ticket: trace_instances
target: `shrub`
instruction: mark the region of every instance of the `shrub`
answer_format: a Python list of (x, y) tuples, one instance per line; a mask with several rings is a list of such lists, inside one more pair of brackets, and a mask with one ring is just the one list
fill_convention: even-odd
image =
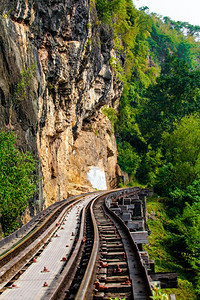
[(19, 218), (28, 204), (28, 200), (32, 197), (35, 192), (36, 188), (36, 176), (33, 174), (36, 169), (36, 162), (32, 156), (29, 152), (25, 153), (19, 151), (15, 144), (16, 138), (12, 132), (0, 132), (0, 219), (3, 231), (6, 236), (19, 227)]

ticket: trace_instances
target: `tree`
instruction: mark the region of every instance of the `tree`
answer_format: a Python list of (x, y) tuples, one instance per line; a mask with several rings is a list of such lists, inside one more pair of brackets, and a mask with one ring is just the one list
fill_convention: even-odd
[(0, 219), (3, 231), (5, 235), (8, 235), (18, 227), (19, 227), (19, 218), (28, 204), (28, 200), (32, 197), (36, 190), (36, 179), (34, 173), (36, 169), (36, 162), (30, 153), (26, 153), (20, 152), (17, 148), (15, 144), (16, 138), (12, 132), (0, 132)]
[(190, 116), (186, 116), (177, 124), (175, 130), (171, 134), (166, 132), (163, 136), (163, 140), (164, 146), (166, 150), (166, 154), (167, 160), (171, 162), (174, 166), (175, 170), (175, 177), (174, 179), (178, 187), (185, 188), (189, 185), (196, 179), (200, 177), (200, 115), (192, 115)]
[(141, 162), (137, 170), (136, 174), (136, 178), (139, 178), (142, 183), (149, 186), (154, 186), (156, 179), (157, 175), (159, 172), (161, 164), (163, 163), (161, 149), (157, 148), (159, 149), (153, 150), (151, 146), (152, 145), (148, 145), (146, 153), (145, 152), (142, 156), (141, 154)]
[(134, 176), (136, 171), (138, 167), (140, 162), (140, 158), (138, 154), (134, 151), (133, 147), (127, 142), (119, 142), (118, 145), (118, 162), (121, 167), (123, 171), (127, 172), (129, 175)]
[(169, 248), (174, 254), (181, 261), (183, 265), (189, 267), (193, 273), (193, 278), (196, 288), (196, 293), (200, 296), (200, 283), (199, 278), (200, 254), (200, 117), (198, 113), (194, 115), (186, 116), (179, 122), (174, 124), (176, 128), (170, 133), (168, 132), (163, 134), (163, 144), (165, 156), (165, 161), (159, 172), (155, 189), (160, 194), (167, 196), (165, 202), (167, 206), (167, 213), (170, 217), (170, 221), (165, 224), (172, 234), (166, 242)]
[[(162, 142), (165, 155), (165, 159), (157, 177), (156, 190), (166, 196), (170, 196), (173, 201), (173, 205), (177, 206), (181, 208), (184, 205), (183, 196), (188, 186), (192, 185), (195, 180), (200, 180), (200, 116), (196, 114), (194, 115), (186, 116), (179, 122), (174, 124), (175, 128), (173, 132), (165, 132), (162, 138)], [(187, 201), (191, 203), (188, 199)]]
[(146, 95), (147, 99), (139, 120), (140, 128), (147, 142), (157, 146), (161, 142), (162, 133), (165, 131), (171, 132), (173, 130), (175, 121), (179, 121), (186, 115), (200, 111), (200, 70), (191, 71), (184, 60), (177, 58), (177, 56), (168, 54), (167, 58), (161, 72), (161, 76), (157, 78), (157, 82), (155, 85), (151, 85), (147, 90)]
[(178, 22), (172, 20), (168, 17), (164, 17), (158, 16), (154, 14), (152, 17), (153, 22), (152, 25), (152, 29), (150, 38), (148, 39), (151, 56), (153, 57), (154, 61), (159, 62), (160, 65), (165, 59), (167, 52), (169, 51), (185, 59), (191, 68), (198, 67), (198, 61), (199, 51), (198, 47), (199, 31), (199, 26), (193, 26), (186, 22), (176, 21)]
[[(186, 202), (182, 209), (181, 213), (171, 214), (169, 219), (165, 225), (167, 229), (171, 231), (171, 235), (165, 239), (168, 248), (172, 251), (174, 256), (181, 261), (185, 268), (190, 268), (190, 275), (192, 271), (192, 279), (195, 285), (196, 294), (200, 295), (200, 248), (200, 201), (196, 201), (192, 200), (195, 201), (191, 205)], [(184, 199), (186, 200), (189, 195), (186, 194), (190, 191), (184, 192)], [(190, 188), (194, 187), (193, 184)], [(200, 185), (200, 183), (197, 184)], [(169, 212), (169, 206), (168, 209)]]

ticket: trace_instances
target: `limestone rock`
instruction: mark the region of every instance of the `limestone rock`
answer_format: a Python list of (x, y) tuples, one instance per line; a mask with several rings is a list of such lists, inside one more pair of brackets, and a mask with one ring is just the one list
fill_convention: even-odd
[[(100, 110), (105, 104), (116, 108), (122, 92), (122, 84), (116, 77), (109, 64), (110, 56), (114, 55), (112, 30), (106, 25), (101, 25), (98, 19), (93, 1), (85, 0), (74, 1), (70, 0), (57, 0), (53, 1), (41, 0), (36, 1), (16, 0), (11, 1), (3, 0), (0, 4), (0, 125), (2, 129), (7, 127), (11, 118), (11, 125), (18, 137), (18, 145), (25, 150), (31, 150), (40, 162), (38, 171), (41, 176), (38, 207), (46, 206), (75, 194), (93, 190), (91, 183), (87, 180), (87, 173), (92, 165), (104, 169), (107, 187), (112, 187), (115, 183), (117, 164), (117, 152), (115, 139), (110, 122), (106, 116)], [(25, 70), (30, 67), (36, 63), (36, 69), (34, 77), (26, 89), (26, 97), (12, 108), (12, 115), (10, 116), (9, 108), (13, 90), (20, 78), (21, 68)]]

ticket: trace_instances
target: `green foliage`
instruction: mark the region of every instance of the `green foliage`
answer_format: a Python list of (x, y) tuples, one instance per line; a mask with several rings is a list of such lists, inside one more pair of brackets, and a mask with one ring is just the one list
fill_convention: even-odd
[(12, 95), (10, 96), (8, 106), (9, 104), (9, 120), (8, 124), (11, 128), (11, 123), (12, 115), (14, 108), (18, 107), (19, 103), (22, 101), (23, 101), (27, 94), (28, 88), (29, 86), (30, 88), (31, 81), (34, 76), (35, 71), (36, 67), (36, 63), (31, 66), (31, 67), (26, 69), (26, 70), (21, 69), (21, 78), (17, 83), (14, 88), (14, 91)]
[(124, 83), (126, 83), (126, 78), (127, 80), (124, 69), (117, 58), (113, 57), (111, 57), (109, 63), (111, 67), (115, 74), (116, 78), (123, 82)]
[(154, 285), (152, 289), (152, 292), (153, 296), (150, 296), (151, 299), (156, 300), (169, 300), (169, 296), (163, 292), (159, 286), (155, 285)]
[(158, 145), (161, 139), (163, 131), (167, 131), (169, 132), (173, 130), (175, 121), (180, 119), (185, 116), (200, 110), (200, 91), (199, 86), (200, 74), (200, 70), (191, 71), (185, 61), (174, 56), (168, 55), (162, 69), (160, 77), (158, 77), (155, 85), (151, 85), (147, 90), (146, 95), (146, 101), (143, 106), (141, 115), (144, 117), (139, 120), (140, 128), (147, 141), (153, 145)]
[(36, 162), (30, 153), (23, 153), (19, 151), (15, 145), (16, 138), (13, 133), (9, 132), (0, 132), (0, 208), (0, 219), (3, 231), (6, 236), (16, 229), (19, 225), (19, 218), (28, 204), (28, 200), (32, 197), (35, 192), (36, 188), (36, 184), (35, 177), (34, 173), (36, 169)]
[(178, 227), (181, 237), (184, 236), (185, 249), (186, 250), (181, 252), (182, 256), (185, 257), (185, 258), (187, 262), (195, 272), (196, 274), (196, 279), (199, 277), (200, 273), (200, 201), (196, 202), (191, 205), (190, 206), (187, 202), (180, 219), (177, 223)]
[[(200, 202), (196, 202), (192, 204), (185, 203), (182, 213), (177, 213), (173, 215), (173, 211), (171, 208), (169, 212), (171, 217), (165, 226), (172, 234), (165, 240), (167, 247), (174, 255), (190, 272), (193, 276), (192, 280), (195, 284), (197, 294), (200, 295), (200, 284), (199, 280), (200, 272)], [(186, 197), (188, 195), (183, 195)]]
[(154, 186), (158, 175), (160, 171), (160, 168), (163, 162), (162, 158), (163, 156), (160, 148), (156, 149), (157, 150), (152, 149), (151, 145), (148, 145), (147, 150), (147, 152), (141, 156), (141, 162), (139, 167), (137, 171), (137, 177), (141, 178), (140, 179), (140, 181), (149, 186)]
[[(151, 231), (151, 235), (149, 237), (149, 245), (144, 245), (144, 250), (148, 251), (150, 258), (155, 260), (155, 264), (156, 272), (178, 272), (178, 288), (168, 290), (170, 289), (163, 290), (163, 292), (169, 294), (174, 293), (177, 299), (192, 300), (196, 299), (193, 285), (192, 285), (191, 281), (195, 275), (189, 271), (188, 264), (185, 259), (180, 259), (180, 257), (177, 253), (177, 245), (179, 250), (182, 246), (178, 244), (173, 248), (170, 246), (173, 244), (173, 240), (177, 239), (177, 230), (172, 230), (172, 216), (168, 216), (167, 213), (165, 199), (157, 198), (156, 194), (154, 197), (148, 198), (147, 205), (148, 213), (149, 215), (148, 226)], [(183, 227), (183, 231), (186, 229)], [(182, 252), (184, 252), (183, 249), (182, 247)], [(180, 223), (181, 228), (182, 223)]]
[[(114, 10), (109, 12), (110, 20), (112, 19), (115, 39), (115, 46), (118, 56), (112, 60), (113, 66), (119, 79), (129, 83), (125, 88), (120, 102), (118, 120), (115, 125), (119, 156), (118, 163), (124, 171), (144, 184), (154, 187), (159, 193), (168, 197), (166, 203), (170, 219), (161, 225), (163, 232), (167, 226), (167, 234), (159, 234), (155, 244), (166, 243), (165, 249), (175, 254), (177, 261), (177, 266), (171, 258), (169, 263), (165, 262), (170, 258), (168, 253), (164, 263), (176, 268), (184, 272), (183, 265), (188, 267), (192, 272), (197, 294), (199, 290), (199, 235), (199, 181), (200, 175), (199, 153), (200, 145), (199, 138), (200, 120), (197, 114), (200, 110), (200, 72), (197, 68), (200, 57), (200, 44), (194, 40), (199, 35), (199, 29), (185, 23), (175, 22), (166, 17), (162, 19), (154, 14), (150, 16), (145, 15), (146, 8), (138, 13), (133, 9), (128, 10), (129, 0), (123, 8), (123, 12)], [(118, 61), (123, 50), (126, 54), (127, 60), (124, 74)], [(157, 262), (162, 269), (160, 260), (164, 253), (156, 248)], [(163, 295), (155, 294), (153, 300)], [(186, 298), (191, 299), (187, 294)]]
[(132, 100), (128, 98), (135, 94), (137, 97), (137, 93), (132, 85), (131, 84), (127, 94), (128, 95), (123, 95), (121, 99), (119, 108), (118, 121), (116, 125), (117, 138), (118, 136), (121, 137), (117, 139), (127, 141), (131, 144), (137, 146), (138, 150), (145, 147), (145, 141), (143, 138), (141, 133), (136, 119), (137, 113), (137, 99)]
[(175, 128), (173, 132), (169, 133), (169, 132), (163, 134), (163, 145), (165, 156), (165, 162), (161, 168), (157, 177), (157, 181), (155, 188), (158, 192), (168, 197), (166, 202), (167, 206), (167, 211), (170, 218), (165, 225), (172, 235), (165, 239), (167, 246), (181, 263), (188, 268), (193, 275), (193, 282), (195, 283), (196, 293), (198, 296), (200, 292), (200, 284), (199, 280), (200, 270), (200, 149), (200, 143), (199, 139), (200, 133), (200, 118), (198, 114), (183, 117), (181, 121), (175, 124)]
[(187, 37), (199, 37), (200, 27), (200, 26), (196, 25), (192, 25), (187, 22), (175, 21), (171, 20), (169, 17), (164, 17), (163, 19), (164, 23), (168, 25), (169, 29), (171, 30), (175, 29), (177, 33), (181, 33), (185, 32)]
[[(99, 18), (104, 23), (111, 24), (109, 25), (113, 27), (116, 56), (111, 58), (110, 64), (116, 73), (118, 78), (124, 82), (129, 81), (132, 75), (133, 70), (137, 70), (143, 74), (146, 70), (147, 64), (146, 56), (148, 51), (148, 43), (146, 42), (146, 38), (149, 34), (149, 31), (151, 27), (150, 17), (146, 15), (142, 12), (136, 10), (131, 0), (96, 0), (96, 6)], [(126, 55), (125, 68), (125, 74), (122, 66), (121, 57), (122, 53)]]
[(151, 35), (148, 39), (149, 47), (151, 55), (155, 61), (161, 64), (165, 58), (168, 51), (175, 54), (180, 58), (186, 59), (189, 66), (193, 68), (198, 65), (196, 59), (199, 55), (199, 49), (195, 41), (195, 37), (198, 37), (199, 33), (199, 26), (194, 26), (185, 22), (179, 22), (181, 21), (176, 22), (167, 17), (162, 18), (155, 14), (152, 14), (152, 28)]
[[(200, 134), (199, 129), (200, 120), (198, 114), (200, 110), (200, 71), (198, 67), (200, 59), (200, 44), (197, 39), (199, 37), (200, 27), (191, 25), (185, 22), (176, 22), (167, 17), (162, 18), (156, 14), (148, 15), (148, 10), (146, 6), (140, 11), (136, 11), (130, 0), (113, 1), (97, 0), (97, 7), (100, 20), (108, 23), (113, 27), (115, 43), (115, 57), (111, 59), (110, 63), (118, 78), (126, 83), (120, 103), (117, 121), (115, 127), (119, 155), (118, 162), (122, 169), (135, 179), (148, 186), (152, 186), (161, 194), (168, 197), (166, 203), (170, 220), (167, 219), (166, 223), (161, 224), (163, 229), (168, 228), (167, 234), (160, 235), (157, 239), (156, 243), (160, 244), (160, 240), (166, 242), (169, 251), (176, 253), (177, 265), (171, 259), (170, 266), (177, 266), (184, 273), (183, 264), (189, 268), (193, 275), (197, 293), (200, 291), (198, 278), (199, 256), (199, 201), (200, 161), (199, 155), (200, 143), (199, 138)], [(120, 59), (124, 52), (126, 57), (125, 71), (124, 73)], [(158, 248), (155, 256), (159, 256)], [(192, 236), (193, 242), (189, 241)], [(186, 298), (191, 299), (187, 294)]]
[(102, 0), (96, 0), (96, 6), (99, 18), (105, 23), (110, 23), (112, 19), (112, 8), (113, 10), (116, 6), (116, 3), (112, 1)]
[[(162, 191), (162, 186), (165, 190), (165, 195), (169, 195), (169, 189), (173, 190), (175, 187), (179, 189), (184, 189), (191, 184), (200, 177), (200, 119), (199, 115), (192, 115), (190, 116), (185, 116), (180, 122), (174, 124), (175, 128), (172, 133), (167, 132), (163, 133), (163, 146), (165, 150), (166, 163), (161, 169), (157, 185), (161, 188), (158, 190)], [(165, 177), (168, 178), (170, 177), (170, 181), (166, 181)], [(181, 198), (179, 194), (179, 204), (181, 200)], [(167, 185), (168, 187), (168, 194), (167, 191)]]
[(179, 124), (175, 123), (175, 130), (171, 134), (166, 132), (163, 136), (164, 147), (166, 148), (166, 152), (167, 160), (171, 162), (175, 168), (175, 179), (178, 187), (185, 187), (192, 183), (194, 180), (200, 176), (200, 119), (199, 115), (191, 115), (183, 118)]
[(122, 181), (121, 179), (118, 185), (119, 188), (124, 188), (126, 186)]
[(36, 63), (32, 65), (31, 66), (31, 67), (26, 69), (26, 70), (21, 69), (21, 78), (16, 85), (14, 95), (14, 101), (22, 101), (25, 97), (27, 93), (27, 89), (30, 85), (31, 81), (34, 76), (36, 67)]
[(138, 167), (140, 162), (140, 158), (139, 156), (133, 148), (128, 142), (119, 142), (118, 145), (118, 162), (122, 169), (122, 170), (126, 172), (132, 176), (134, 176)]
[(117, 114), (115, 109), (111, 107), (104, 107), (102, 111), (103, 111), (104, 115), (106, 115), (110, 121), (112, 125), (114, 131), (115, 122), (116, 123), (117, 121)]
[[(160, 145), (162, 138), (163, 131), (171, 132), (174, 128), (174, 122), (179, 121), (186, 115), (199, 111), (200, 107), (200, 92), (199, 87), (200, 71), (192, 69), (196, 67), (200, 57), (200, 44), (194, 40), (194, 36), (198, 33), (199, 29), (180, 22), (175, 22), (166, 17), (162, 19), (155, 14), (149, 15), (146, 14), (147, 8), (143, 8), (139, 13), (133, 9), (128, 9), (131, 2), (127, 1), (124, 11), (125, 15), (119, 11), (117, 13), (115, 9), (109, 14), (114, 16), (118, 14), (123, 18), (115, 17), (115, 45), (119, 52), (123, 50), (126, 53), (128, 68), (125, 74), (118, 68), (119, 78), (125, 82), (127, 80), (129, 85), (126, 85), (120, 102), (118, 118), (115, 131), (117, 139), (121, 142), (126, 141), (136, 150), (141, 159), (141, 164), (137, 172), (136, 177), (144, 183), (149, 182), (150, 186), (154, 183), (157, 175), (160, 162)], [(124, 37), (123, 30), (120, 29), (122, 21), (129, 22), (130, 28), (126, 31), (131, 33), (125, 42)], [(155, 153), (151, 155), (154, 167), (149, 167), (150, 158), (149, 155), (149, 145)], [(187, 28), (188, 35), (184, 35)], [(159, 162), (155, 167), (155, 161)], [(189, 31), (195, 33), (190, 35)], [(126, 74), (127, 79), (123, 79)]]
[(48, 87), (50, 90), (54, 90), (55, 88), (55, 86), (50, 82), (48, 82)]
[(174, 166), (170, 163), (165, 162), (160, 168), (157, 176), (155, 185), (154, 186), (156, 191), (161, 195), (169, 195), (170, 191), (174, 190), (175, 186), (174, 181)]

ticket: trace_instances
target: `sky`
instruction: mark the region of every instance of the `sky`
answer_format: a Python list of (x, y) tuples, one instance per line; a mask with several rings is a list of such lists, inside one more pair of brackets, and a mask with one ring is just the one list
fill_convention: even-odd
[(163, 16), (167, 16), (171, 18), (172, 20), (177, 21), (184, 21), (189, 23), (193, 25), (199, 25), (200, 27), (200, 0), (133, 0), (133, 2), (136, 8), (142, 7), (143, 6), (147, 6), (151, 12), (149, 13), (153, 12)]

